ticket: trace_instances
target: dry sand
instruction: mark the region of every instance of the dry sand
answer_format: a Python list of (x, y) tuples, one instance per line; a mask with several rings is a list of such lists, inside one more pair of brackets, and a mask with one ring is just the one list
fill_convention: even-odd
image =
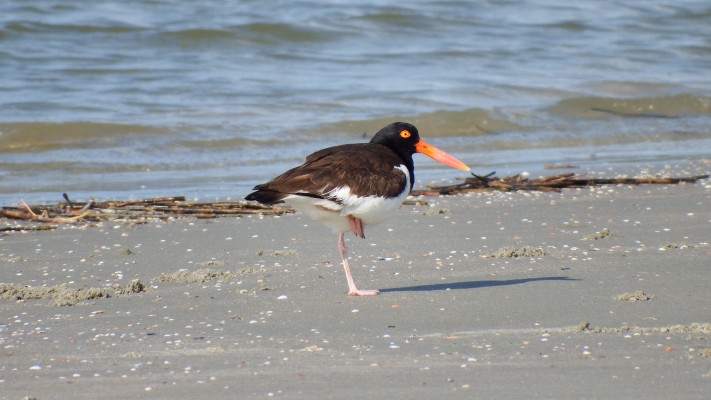
[[(549, 193), (493, 193), (430, 198), (430, 206), (404, 206), (397, 217), (366, 232), (367, 240), (349, 238), (354, 276), (360, 287), (381, 289), (381, 295), (370, 298), (348, 297), (336, 247), (336, 234), (300, 215), (168, 221), (137, 225), (116, 223), (87, 227), (64, 227), (48, 232), (10, 233), (0, 237), (0, 282), (5, 284), (0, 309), (0, 399), (158, 398), (162, 399), (225, 398), (430, 398), (443, 395), (453, 398), (656, 399), (708, 399), (711, 388), (711, 195), (708, 183), (672, 186), (614, 186)], [(103, 295), (70, 301), (75, 306), (56, 306), (56, 290)]]

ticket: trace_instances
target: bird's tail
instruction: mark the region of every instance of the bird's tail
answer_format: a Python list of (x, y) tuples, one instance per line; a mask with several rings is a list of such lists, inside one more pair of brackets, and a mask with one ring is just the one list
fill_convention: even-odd
[(282, 201), (286, 195), (286, 194), (270, 190), (256, 190), (245, 197), (246, 200), (252, 201), (256, 201), (260, 203), (268, 205), (272, 205)]

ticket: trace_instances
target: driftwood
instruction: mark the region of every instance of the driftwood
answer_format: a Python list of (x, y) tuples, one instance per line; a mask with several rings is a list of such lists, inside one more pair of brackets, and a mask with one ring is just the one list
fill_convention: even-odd
[[(40, 228), (36, 225), (10, 226), (0, 229), (0, 233), (18, 230), (35, 230), (54, 229), (52, 225), (109, 221), (130, 221), (139, 222), (154, 219), (165, 219), (176, 217), (213, 218), (227, 216), (236, 216), (249, 214), (280, 215), (294, 211), (286, 206), (267, 206), (250, 202), (226, 202), (204, 203), (186, 201), (183, 196), (154, 198), (131, 201), (73, 202), (64, 194), (64, 201), (54, 206), (28, 205), (23, 201), (19, 207), (0, 207), (0, 218), (45, 224), (50, 224), (49, 228)], [(474, 175), (457, 184), (444, 186), (430, 187), (424, 190), (415, 190), (410, 194), (417, 196), (447, 195), (470, 192), (491, 191), (559, 191), (564, 188), (575, 188), (611, 184), (669, 184), (692, 183), (710, 176), (703, 175), (680, 178), (584, 178), (571, 173), (533, 179), (528, 179), (519, 175), (503, 178), (494, 178), (492, 173), (485, 176)], [(409, 205), (427, 205), (426, 201), (419, 199), (405, 201)]]
[[(281, 206), (270, 207), (255, 203), (237, 202), (200, 203), (186, 201), (183, 196), (144, 199), (135, 201), (73, 202), (64, 194), (65, 201), (53, 206), (36, 205), (30, 206), (22, 202), (20, 207), (6, 207), (0, 208), (0, 216), (9, 219), (20, 220), (50, 224), (69, 224), (79, 222), (94, 222), (124, 220), (129, 221), (138, 221), (154, 219), (167, 219), (172, 217), (189, 216), (197, 218), (214, 218), (224, 216), (235, 216), (249, 214), (262, 214), (277, 215), (292, 212), (289, 208)], [(11, 227), (5, 230), (25, 230), (20, 227)]]
[(426, 196), (437, 195), (446, 195), (471, 192), (492, 191), (553, 191), (557, 192), (564, 188), (575, 188), (614, 184), (638, 185), (643, 184), (668, 184), (691, 183), (708, 178), (710, 175), (703, 175), (679, 178), (584, 178), (573, 173), (569, 173), (534, 179), (529, 179), (519, 175), (503, 178), (492, 178), (493, 173), (483, 177), (475, 175), (464, 180), (464, 182), (452, 185), (430, 187), (424, 190), (414, 190), (411, 195), (422, 195)]

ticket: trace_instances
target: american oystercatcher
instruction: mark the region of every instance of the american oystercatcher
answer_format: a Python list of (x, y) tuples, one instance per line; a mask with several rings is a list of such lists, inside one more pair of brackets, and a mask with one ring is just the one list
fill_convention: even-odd
[(308, 156), (304, 164), (287, 171), (268, 182), (254, 187), (255, 191), (244, 198), (266, 204), (272, 204), (283, 201), (317, 221), (323, 222), (338, 232), (338, 247), (347, 279), (349, 295), (360, 296), (379, 294), (378, 290), (359, 290), (354, 283), (348, 262), (344, 233), (351, 231), (356, 236), (364, 238), (364, 228), (381, 222), (392, 215), (401, 205), (412, 189), (414, 182), (414, 168), (412, 156), (415, 152), (424, 154), (446, 165), (469, 172), (469, 167), (455, 158), (420, 139), (417, 128), (410, 123), (396, 122), (381, 129), (368, 143), (346, 144), (320, 150)]

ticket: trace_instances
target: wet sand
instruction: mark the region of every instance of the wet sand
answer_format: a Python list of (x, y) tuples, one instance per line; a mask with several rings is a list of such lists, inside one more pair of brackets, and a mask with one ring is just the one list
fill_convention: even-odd
[[(428, 198), (429, 206), (404, 206), (397, 217), (366, 232), (367, 239), (348, 238), (353, 272), (359, 287), (381, 289), (381, 295), (369, 298), (348, 297), (336, 247), (336, 235), (301, 215), (231, 218), (211, 220), (184, 219), (143, 224), (111, 223), (88, 227), (61, 227), (55, 231), (12, 233), (0, 237), (0, 283), (4, 284), (0, 312), (0, 397), (10, 399), (158, 398), (163, 399), (221, 398), (430, 398), (444, 394), (456, 398), (665, 398), (706, 399), (711, 389), (711, 192), (708, 183), (670, 186), (609, 186), (550, 193), (491, 193)], [(69, 306), (55, 300), (61, 290), (71, 292)], [(77, 293), (100, 295), (80, 298)]]

